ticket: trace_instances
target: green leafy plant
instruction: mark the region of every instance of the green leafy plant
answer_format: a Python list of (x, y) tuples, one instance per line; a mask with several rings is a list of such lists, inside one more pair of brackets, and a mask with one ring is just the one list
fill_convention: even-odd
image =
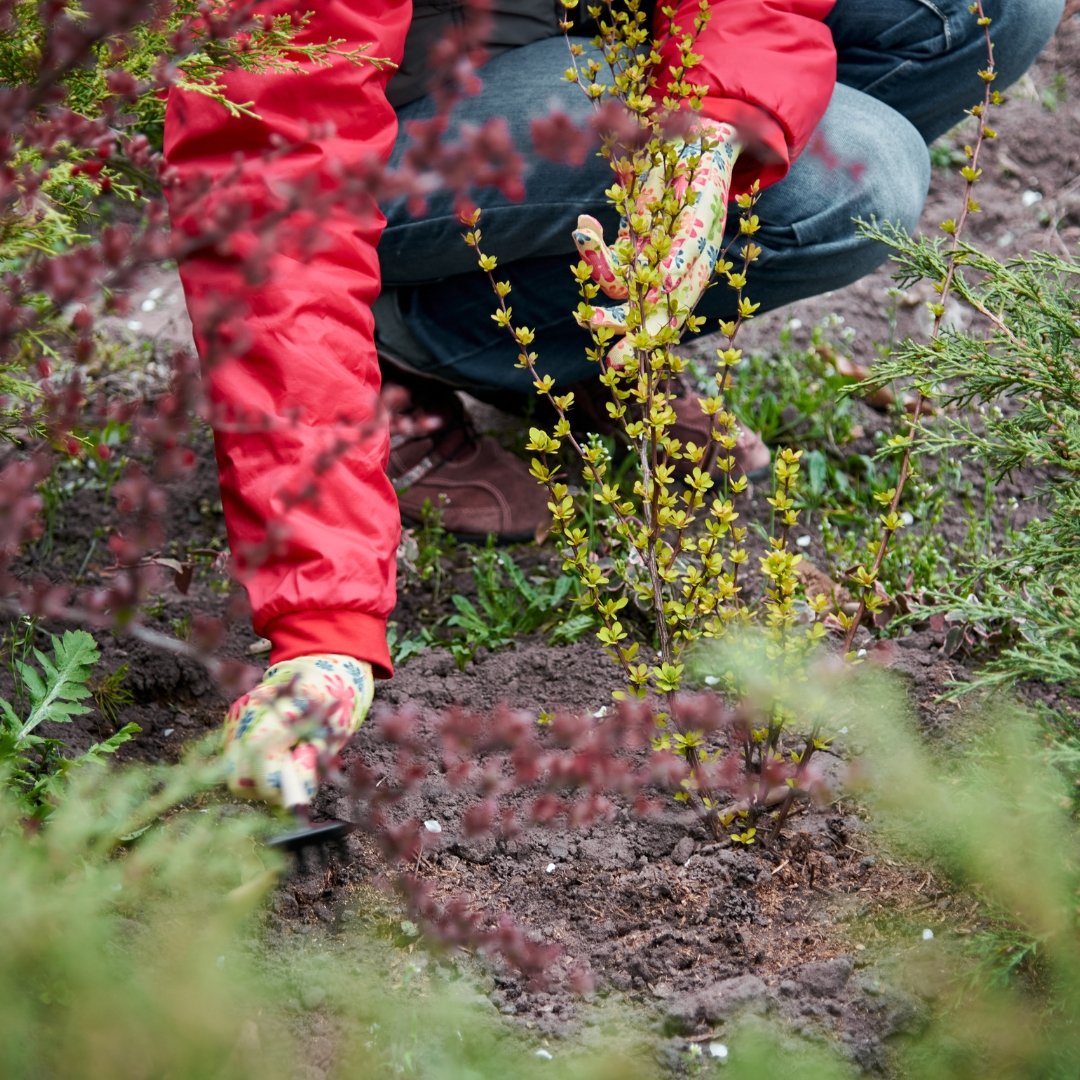
[[(913, 239), (894, 226), (864, 226), (864, 232), (892, 248), (900, 284), (931, 280), (940, 297), (930, 304), (935, 323), (928, 342), (906, 341), (875, 367), (870, 385), (896, 380), (916, 389), (919, 403), (908, 432), (890, 441), (902, 460), (896, 484), (883, 494), (882, 540), (865, 573), (871, 585), (878, 580), (885, 549), (903, 525), (899, 502), (917, 464), (926, 459), (976, 460), (994, 483), (1011, 473), (1025, 476), (1029, 499), (1044, 511), (1010, 534), (1002, 546), (972, 545), (951, 581), (936, 582), (918, 613), (949, 623), (947, 649), (993, 643), (994, 656), (961, 693), (1029, 678), (1056, 683), (1073, 692), (1080, 686), (1080, 589), (1074, 572), (1080, 548), (1080, 389), (1076, 327), (1080, 312), (1080, 263), (1043, 251), (1002, 261), (960, 239), (967, 216), (980, 210), (973, 193), (982, 173), (978, 158), (985, 142), (997, 135), (987, 122), (988, 110), (1003, 100), (993, 89), (992, 48), (988, 67), (981, 74), (987, 86), (983, 103), (970, 110), (978, 124), (977, 139), (966, 150), (964, 210), (940, 226), (948, 240)], [(943, 329), (944, 300), (951, 295), (976, 315), (971, 331)], [(847, 624), (849, 645), (861, 611)], [(930, 401), (937, 406), (931, 419), (924, 416)]]
[[(881, 503), (876, 496), (896, 486), (900, 463), (894, 454), (879, 456), (867, 444), (871, 437), (882, 442), (900, 407), (891, 391), (851, 359), (842, 319), (832, 315), (811, 328), (805, 345), (794, 344), (798, 322), (785, 324), (766, 355), (750, 355), (727, 391), (733, 410), (771, 443), (790, 441), (804, 450), (798, 500), (804, 534), (819, 528), (828, 565), (843, 570), (859, 563), (865, 536), (876, 532)], [(905, 494), (903, 513), (911, 517), (911, 525), (893, 537), (892, 557), (883, 563), (880, 578), (888, 596), (916, 593), (955, 581), (958, 566), (974, 553), (993, 550), (993, 516), (998, 508), (991, 483), (978, 488), (964, 473), (964, 458), (946, 452), (922, 456), (921, 475), (912, 477)], [(965, 516), (969, 528), (961, 540), (941, 525), (955, 522), (958, 511)], [(868, 378), (870, 406), (893, 415), (876, 416), (869, 407), (857, 408), (857, 397), (866, 392)]]
[(1039, 96), (1040, 103), (1045, 110), (1052, 113), (1056, 112), (1069, 98), (1069, 87), (1068, 78), (1064, 72), (1056, 71), (1050, 80), (1041, 90)]
[(476, 589), (476, 602), (458, 593), (450, 598), (456, 612), (446, 619), (446, 625), (458, 629), (462, 633), (446, 642), (461, 667), (481, 647), (493, 650), (505, 647), (524, 635), (543, 631), (553, 644), (569, 644), (579, 639), (593, 627), (594, 619), (587, 611), (567, 612), (573, 603), (576, 581), (568, 575), (527, 577), (508, 553), (489, 546), (476, 551), (473, 557), (473, 576)]
[(387, 644), (392, 662), (396, 667), (403, 665), (414, 656), (420, 655), (433, 645), (433, 640), (429, 631), (425, 629), (418, 633), (402, 635), (400, 626), (397, 622), (392, 620), (387, 625)]
[[(841, 463), (859, 425), (853, 399), (841, 392), (854, 381), (844, 370), (852, 366), (841, 320), (832, 315), (810, 328), (806, 346), (795, 345), (796, 324), (786, 323), (771, 343), (767, 355), (755, 354), (747, 356), (725, 392), (732, 409), (770, 444), (791, 440), (804, 449), (817, 448)], [(702, 371), (699, 380), (708, 376)]]
[(404, 529), (398, 553), (398, 583), (400, 588), (407, 589), (417, 585), (423, 585), (429, 593), (432, 607), (438, 607), (442, 599), (448, 573), (447, 562), (455, 550), (455, 538), (443, 526), (441, 506), (426, 500), (421, 508), (420, 521), (416, 527)]
[(51, 634), (52, 657), (36, 647), (32, 650), (37, 666), (27, 660), (15, 660), (14, 669), (28, 700), (28, 713), (23, 717), (8, 699), (0, 698), (0, 768), (7, 768), (9, 783), (16, 789), (25, 812), (36, 817), (48, 816), (54, 800), (71, 770), (102, 760), (115, 752), (141, 729), (135, 723), (128, 723), (106, 740), (96, 743), (76, 757), (67, 757), (62, 740), (39, 735), (36, 730), (44, 723), (68, 723), (92, 711), (88, 701), (95, 695), (89, 681), (100, 654), (92, 635), (82, 630), (68, 630), (60, 637)]
[[(993, 479), (1023, 469), (1030, 478), (1030, 498), (1045, 510), (1012, 535), (1006, 548), (967, 558), (951, 588), (939, 590), (924, 610), (941, 612), (958, 622), (992, 628), (999, 651), (973, 685), (984, 685), (1026, 677), (1080, 686), (1080, 660), (1075, 642), (1080, 624), (1075, 568), (1080, 549), (1080, 382), (1075, 341), (1080, 264), (1044, 252), (1003, 262), (965, 243), (957, 250), (962, 269), (955, 274), (954, 294), (980, 316), (989, 335), (954, 331), (926, 345), (909, 341), (881, 366), (874, 378), (913, 381), (942, 406), (940, 415), (920, 432), (917, 454), (965, 455), (982, 463)], [(893, 230), (879, 230), (877, 235), (894, 249), (903, 280), (937, 276), (945, 258), (938, 244), (914, 241)]]

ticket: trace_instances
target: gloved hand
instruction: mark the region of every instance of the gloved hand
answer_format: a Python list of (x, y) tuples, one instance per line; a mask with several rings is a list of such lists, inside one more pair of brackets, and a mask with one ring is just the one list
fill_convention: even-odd
[(228, 770), (227, 783), (232, 793), (288, 808), (310, 804), (327, 763), (337, 755), (364, 720), (372, 702), (374, 686), (371, 664), (335, 653), (298, 657), (269, 667), (260, 685), (234, 702), (225, 719), (225, 758)]
[[(683, 202), (689, 189), (697, 196), (677, 217), (670, 250), (660, 262), (661, 281), (646, 294), (653, 307), (644, 329), (653, 336), (667, 324), (679, 329), (694, 309), (716, 270), (723, 239), (732, 173), (739, 150), (735, 129), (729, 125), (705, 120), (700, 123), (701, 134), (710, 148), (703, 150), (701, 139), (684, 144), (679, 151), (673, 193)], [(652, 221), (647, 207), (660, 201), (668, 185), (663, 165), (655, 165), (643, 180), (634, 212), (643, 216), (645, 228), (638, 228), (637, 250), (629, 250), (629, 231), (626, 219), (620, 223), (617, 250), (610, 249), (604, 240), (602, 226), (590, 215), (580, 215), (573, 237), (580, 256), (591, 268), (593, 281), (613, 300), (627, 300), (626, 273), (639, 258), (648, 239)], [(623, 337), (609, 351), (608, 362), (621, 367), (634, 351), (627, 335), (628, 303), (595, 308), (590, 321), (578, 320), (584, 327), (604, 325)], [(671, 318), (665, 293), (674, 300)]]

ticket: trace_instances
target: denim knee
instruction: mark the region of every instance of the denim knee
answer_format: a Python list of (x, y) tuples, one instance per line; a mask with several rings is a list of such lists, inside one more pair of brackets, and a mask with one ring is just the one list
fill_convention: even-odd
[(849, 118), (846, 139), (849, 158), (862, 164), (848, 199), (851, 217), (893, 222), (910, 231), (918, 225), (929, 189), (931, 174), (930, 160), (926, 145), (918, 130), (904, 117), (888, 108), (887, 117), (877, 116), (888, 107), (866, 108), (854, 118)]
[[(931, 163), (928, 149), (915, 128), (905, 122), (902, 133), (898, 133), (896, 145), (904, 156), (906, 167), (901, 177), (892, 176), (885, 199), (888, 213), (879, 214), (879, 219), (892, 221), (902, 226), (909, 232), (913, 232), (921, 219), (931, 182)], [(888, 163), (882, 163), (881, 168), (888, 170)]]
[[(839, 81), (883, 101), (912, 121), (928, 144), (962, 120), (966, 111), (980, 99), (985, 88), (977, 74), (988, 62), (985, 34), (967, 0), (838, 0), (827, 20), (837, 44)], [(1051, 37), (1061, 17), (1064, 0), (983, 0), (995, 53), (996, 88), (1003, 90), (1022, 76)]]
[(894, 221), (910, 230), (918, 223), (929, 187), (930, 165), (926, 146), (917, 129), (899, 113), (874, 98), (838, 84), (828, 111), (807, 149), (796, 162), (787, 178), (763, 195), (758, 208), (763, 227), (762, 241), (766, 247), (826, 247), (831, 250), (850, 249), (855, 240), (854, 218)]
[[(763, 249), (754, 270), (749, 294), (767, 310), (800, 298), (847, 285), (877, 268), (888, 256), (886, 247), (859, 236), (855, 219), (893, 222), (911, 232), (918, 225), (929, 186), (930, 168), (928, 149), (915, 126), (893, 109), (874, 98), (841, 84), (837, 86), (828, 110), (807, 150), (796, 160), (788, 177), (764, 193), (757, 208), (762, 227), (755, 239)], [(731, 317), (729, 290), (717, 290), (707, 293), (704, 314)]]
[[(875, 114), (878, 109), (869, 109), (846, 129), (844, 144), (848, 160), (858, 163), (850, 182), (834, 184), (835, 204), (812, 219), (792, 222), (793, 231), (815, 267), (815, 291), (824, 291), (848, 285), (876, 269), (889, 255), (884, 245), (861, 236), (856, 221), (889, 222), (913, 233), (920, 221), (929, 189), (931, 169), (928, 150), (918, 130), (904, 118), (891, 110), (887, 128)], [(826, 183), (823, 190), (828, 193), (831, 187)]]

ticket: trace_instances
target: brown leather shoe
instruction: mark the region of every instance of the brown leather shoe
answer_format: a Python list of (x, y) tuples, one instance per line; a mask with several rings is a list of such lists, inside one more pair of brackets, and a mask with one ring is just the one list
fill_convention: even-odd
[[(677, 418), (669, 429), (669, 435), (684, 444), (691, 442), (699, 446), (714, 446), (711, 437), (711, 419), (701, 410), (698, 397), (680, 382), (676, 384), (673, 406)], [(575, 423), (574, 412), (590, 431), (618, 438), (622, 435), (621, 429), (606, 412), (608, 392), (598, 380), (574, 384), (575, 406), (570, 415), (571, 423)], [(740, 425), (735, 447), (731, 454), (735, 457), (735, 469), (756, 483), (769, 476), (771, 461), (770, 451), (759, 434)], [(687, 471), (678, 467), (684, 462), (676, 462), (676, 472)]]
[(419, 405), (413, 392), (413, 407), (405, 416), (414, 420), (393, 435), (387, 473), (397, 492), (403, 522), (420, 523), (425, 502), (441, 510), (441, 524), (458, 539), (482, 539), (492, 535), (505, 542), (530, 540), (551, 524), (547, 493), (532, 477), (525, 462), (503, 448), (495, 439), (475, 432), (458, 397), (445, 387), (436, 406), (430, 399)]

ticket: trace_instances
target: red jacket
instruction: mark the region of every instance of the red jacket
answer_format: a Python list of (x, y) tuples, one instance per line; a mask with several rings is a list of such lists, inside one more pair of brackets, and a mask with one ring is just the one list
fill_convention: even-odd
[[(246, 352), (207, 371), (211, 399), (227, 408), (259, 411), (271, 419), (267, 430), (225, 423), (215, 434), (226, 523), (233, 552), (265, 547), (246, 580), (256, 631), (272, 640), (274, 662), (313, 652), (343, 653), (371, 661), (382, 676), (391, 672), (384, 625), (395, 602), (395, 558), (400, 525), (395, 495), (384, 473), (389, 441), (382, 430), (330, 466), (318, 479), (318, 500), (288, 509), (283, 496), (309, 479), (342, 424), (364, 425), (380, 382), (370, 307), (380, 288), (376, 246), (384, 222), (374, 205), (366, 215), (330, 213), (320, 222), (321, 238), (314, 252), (279, 251), (271, 258), (267, 283), (247, 285), (240, 272), (239, 254), (254, 246), (253, 234), (240, 232), (225, 250), (197, 251), (180, 268), (201, 353), (207, 356), (214, 309), (226, 298), (243, 301)], [(278, 202), (278, 186), (315, 177), (323, 191), (373, 156), (386, 160), (396, 137), (396, 119), (385, 97), (386, 74), (369, 65), (338, 62), (302, 75), (236, 73), (228, 78), (231, 99), (252, 102), (260, 119), (233, 118), (206, 97), (172, 93), (165, 133), (165, 154), (180, 185), (241, 170), (228, 192), (241, 195), (256, 217)], [(740, 173), (770, 183), (782, 178), (825, 110), (835, 81), (835, 54), (830, 32), (822, 23), (834, 0), (718, 0), (695, 49), (704, 58), (693, 79), (711, 88), (703, 111), (753, 134), (755, 141), (740, 161)], [(411, 15), (410, 0), (320, 0), (316, 5), (270, 0), (259, 11), (314, 11), (305, 37), (312, 42), (340, 40), (344, 49), (371, 43), (373, 54), (400, 60)], [(174, 229), (212, 217), (217, 200), (212, 192), (193, 208), (176, 209)], [(280, 140), (303, 143), (302, 149), (267, 162), (263, 156)], [(681, 0), (685, 25), (691, 24), (698, 0)], [(283, 521), (287, 529), (267, 542), (267, 523)], [(308, 138), (308, 125), (324, 125), (324, 133)]]

